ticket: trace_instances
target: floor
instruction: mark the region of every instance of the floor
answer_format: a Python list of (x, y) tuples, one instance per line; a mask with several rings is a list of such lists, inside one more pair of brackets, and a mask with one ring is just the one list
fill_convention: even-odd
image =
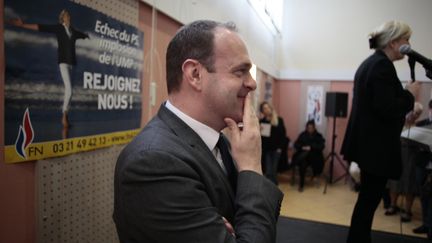
[[(298, 191), (298, 183), (292, 184), (291, 172), (279, 174), (278, 180), (279, 182), (279, 188), (284, 192), (285, 196), (282, 204), (281, 215), (291, 217), (341, 225), (349, 226), (352, 211), (357, 198), (357, 193), (352, 190), (350, 185), (343, 179), (333, 184), (328, 185), (325, 195), (324, 193), (325, 181), (322, 177), (319, 181), (313, 182), (310, 178), (306, 178), (306, 184), (303, 192)], [(421, 212), (419, 199), (416, 198), (412, 209), (413, 215), (412, 222), (400, 224), (400, 215), (388, 216), (383, 215), (385, 211), (382, 204), (379, 206), (375, 214), (373, 225), (373, 229), (381, 231), (420, 237), (424, 237), (425, 235), (412, 234), (412, 229), (421, 225)]]

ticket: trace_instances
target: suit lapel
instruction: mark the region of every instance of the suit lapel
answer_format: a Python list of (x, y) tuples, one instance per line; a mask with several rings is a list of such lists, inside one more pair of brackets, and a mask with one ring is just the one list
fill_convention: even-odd
[(219, 180), (223, 182), (224, 186), (229, 192), (230, 198), (233, 204), (235, 196), (227, 177), (211, 151), (209, 149), (202, 139), (201, 139), (197, 133), (192, 130), (189, 126), (173, 113), (165, 107), (165, 103), (163, 103), (160, 108), (157, 115), (172, 131), (175, 134), (192, 147), (192, 148), (196, 153), (197, 159), (205, 163), (209, 166), (211, 170), (217, 173)]

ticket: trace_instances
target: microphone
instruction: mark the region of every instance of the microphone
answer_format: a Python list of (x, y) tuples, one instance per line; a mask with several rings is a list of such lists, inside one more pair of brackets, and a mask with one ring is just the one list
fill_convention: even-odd
[(412, 49), (411, 49), (410, 45), (406, 44), (400, 46), (399, 51), (402, 54), (408, 55), (408, 56), (421, 64), (422, 64), (425, 69), (430, 70), (432, 69), (432, 60), (429, 59), (420, 54)]

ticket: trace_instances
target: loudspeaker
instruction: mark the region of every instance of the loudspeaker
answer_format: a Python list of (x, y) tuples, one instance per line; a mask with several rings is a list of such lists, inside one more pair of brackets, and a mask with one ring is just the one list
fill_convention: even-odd
[(347, 117), (347, 113), (348, 93), (340, 92), (327, 92), (326, 95), (325, 116), (330, 117)]

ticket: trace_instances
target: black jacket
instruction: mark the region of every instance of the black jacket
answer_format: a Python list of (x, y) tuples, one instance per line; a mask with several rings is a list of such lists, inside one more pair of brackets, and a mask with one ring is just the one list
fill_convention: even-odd
[(397, 75), (394, 65), (382, 51), (376, 51), (361, 64), (355, 75), (353, 97), (352, 109), (341, 152), (347, 161), (356, 161), (361, 169), (373, 175), (391, 178), (399, 178), (401, 173), (401, 149), (400, 136), (405, 120), (405, 116), (409, 111), (413, 109), (414, 99), (410, 92), (404, 90)]
[(425, 126), (432, 125), (432, 120), (428, 118), (424, 118), (426, 119), (421, 120), (416, 123), (416, 126), (420, 127)]
[(310, 146), (312, 152), (317, 152), (321, 153), (325, 146), (325, 140), (321, 134), (319, 132), (315, 131), (314, 133), (310, 134), (306, 131), (303, 131), (299, 136), (295, 142), (294, 145), (296, 151), (302, 151), (302, 147), (306, 146)]
[(325, 140), (323, 136), (319, 132), (315, 131), (314, 133), (310, 134), (306, 131), (303, 131), (298, 137), (294, 144), (296, 151), (293, 157), (293, 160), (297, 163), (299, 163), (298, 159), (300, 154), (304, 152), (302, 148), (302, 147), (306, 146), (310, 146), (311, 150), (308, 152), (307, 159), (315, 164), (323, 164), (324, 162), (323, 150), (325, 146)]
[[(271, 130), (270, 137), (262, 137), (262, 147), (263, 151), (271, 151), (279, 149), (284, 149), (285, 146), (286, 148), (286, 130), (285, 128), (283, 119), (280, 117), (278, 117), (278, 125), (276, 126), (271, 125)], [(267, 123), (267, 124), (271, 123), (264, 118), (260, 120), (260, 123)]]
[(64, 26), (62, 24), (50, 25), (46, 25), (38, 24), (38, 28), (40, 32), (44, 32), (56, 34), (58, 46), (58, 63), (64, 63), (72, 65), (76, 65), (76, 58), (75, 43), (77, 39), (81, 39), (88, 38), (88, 35), (77, 30), (70, 26), (71, 37), (68, 36)]

